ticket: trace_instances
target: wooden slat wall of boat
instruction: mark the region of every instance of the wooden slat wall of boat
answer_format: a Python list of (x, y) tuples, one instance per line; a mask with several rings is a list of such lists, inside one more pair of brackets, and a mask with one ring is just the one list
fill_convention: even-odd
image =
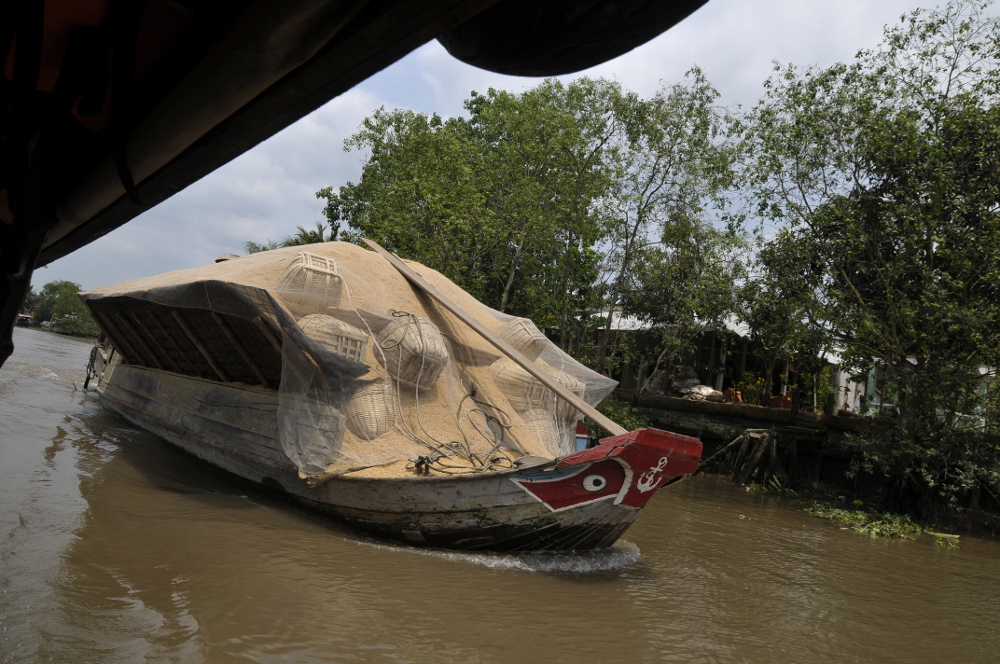
[[(218, 375), (172, 315), (175, 310), (179, 313), (188, 327), (230, 381), (259, 385), (261, 381), (220, 327), (210, 311), (166, 306), (130, 298), (89, 302), (90, 307), (104, 318), (115, 320), (122, 318), (131, 322), (131, 330), (142, 338), (153, 357), (146, 357), (146, 353), (135, 353), (136, 357), (129, 357), (131, 364), (155, 369), (157, 361), (165, 368), (187, 375), (219, 380)], [(222, 315), (226, 325), (256, 364), (272, 388), (279, 386), (281, 374), (281, 357), (265, 334), (252, 322), (234, 316)], [(135, 345), (136, 339), (116, 339), (112, 332), (111, 341), (119, 350), (124, 345)], [(135, 323), (135, 318), (143, 322), (141, 326)]]
[(94, 310), (94, 317), (95, 321), (110, 341), (113, 347), (117, 349), (119, 354), (127, 364), (136, 364), (140, 366), (146, 366), (141, 363), (141, 358), (131, 347), (128, 341), (114, 324), (110, 316), (111, 311)]
[(276, 388), (280, 382), (282, 366), (281, 361), (281, 356), (262, 332), (253, 322), (242, 318), (231, 316), (223, 316), (230, 329), (258, 365), (272, 386)]

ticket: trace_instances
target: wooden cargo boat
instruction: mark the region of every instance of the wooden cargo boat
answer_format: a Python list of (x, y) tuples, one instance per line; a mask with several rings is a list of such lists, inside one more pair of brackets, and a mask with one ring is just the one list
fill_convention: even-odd
[[(507, 399), (485, 384), (486, 367), (508, 360), (490, 355), (439, 308), (433, 309), (424, 298), (423, 310), (445, 334), (448, 348), (464, 357), (457, 393), (464, 395), (455, 416), (485, 422), (477, 431), (500, 431), (491, 448), (450, 442), (420, 454), (403, 448), (404, 457), (366, 458), (362, 455), (379, 440), (399, 434), (393, 430), (366, 441), (341, 427), (341, 440), (312, 471), (288, 440), (290, 430), (313, 436), (311, 425), (289, 428), (288, 414), (310, 413), (322, 399), (318, 392), (288, 393), (294, 383), (290, 354), (300, 350), (317, 376), (338, 372), (346, 394), (379, 373), (393, 374), (383, 357), (381, 368), (371, 361), (372, 348), (390, 349), (382, 340), (389, 323), (379, 323), (369, 309), (353, 308), (370, 333), (368, 348), (349, 361), (303, 334), (303, 327), (269, 286), (277, 272), (295, 259), (295, 251), (279, 251), (189, 273), (184, 272), (92, 291), (82, 296), (107, 338), (91, 357), (101, 401), (128, 420), (201, 459), (327, 515), (346, 526), (377, 537), (415, 545), (474, 551), (555, 551), (596, 549), (610, 546), (621, 536), (658, 489), (696, 470), (702, 448), (699, 440), (652, 429), (618, 433), (585, 451), (557, 454), (559, 442), (546, 441), (514, 397)], [(372, 254), (352, 245), (332, 247), (311, 249), (341, 260), (346, 275), (366, 269), (366, 277), (393, 281), (385, 291), (417, 298), (401, 305), (414, 309), (427, 285), (400, 274), (413, 267), (445, 289), (450, 283), (438, 274), (414, 264), (373, 275)], [(527, 359), (515, 349), (506, 355), (529, 363), (557, 395), (566, 387), (554, 380), (553, 360)], [(436, 446), (407, 428), (407, 400), (396, 395), (395, 429), (411, 431), (408, 439)], [(578, 394), (570, 394), (569, 422), (594, 409)], [(338, 429), (327, 421), (333, 410), (322, 410), (320, 438), (336, 438)], [(436, 394), (441, 402), (444, 381), (428, 392), (417, 383), (412, 394)], [(470, 298), (455, 306), (466, 316), (475, 302)], [(501, 427), (499, 412), (506, 410), (517, 414)], [(477, 310), (472, 326), (491, 319)], [(481, 406), (462, 411), (469, 396)], [(458, 298), (465, 294), (451, 284), (449, 293)], [(341, 411), (349, 396), (341, 396), (337, 406)], [(564, 365), (565, 371), (589, 371)]]

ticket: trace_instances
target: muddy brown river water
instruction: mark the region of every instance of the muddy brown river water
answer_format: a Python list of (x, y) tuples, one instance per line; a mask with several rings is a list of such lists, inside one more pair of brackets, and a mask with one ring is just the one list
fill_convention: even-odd
[(753, 493), (713, 478), (688, 479), (658, 494), (620, 544), (605, 552), (587, 555), (470, 555), (412, 549), (373, 542), (241, 485), (102, 409), (95, 393), (80, 391), (89, 344), (43, 332), (17, 329), (15, 353), (0, 374), (0, 662), (132, 663), (191, 662), (600, 663), (667, 662), (1000, 662), (1000, 545), (963, 536), (960, 549), (937, 548), (929, 538), (912, 542), (875, 541), (806, 515), (800, 503)]

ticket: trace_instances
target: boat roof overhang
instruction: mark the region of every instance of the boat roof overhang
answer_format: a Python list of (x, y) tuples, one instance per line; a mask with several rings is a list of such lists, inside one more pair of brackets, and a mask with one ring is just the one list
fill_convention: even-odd
[(657, 36), (708, 0), (281, 0), (21, 0), (0, 5), (0, 53), (6, 54), (0, 84), (0, 276), (0, 366), (13, 349), (9, 335), (34, 270), (94, 241), (181, 190), (435, 37), (458, 59), (489, 70), (518, 75), (566, 74), (607, 61)]

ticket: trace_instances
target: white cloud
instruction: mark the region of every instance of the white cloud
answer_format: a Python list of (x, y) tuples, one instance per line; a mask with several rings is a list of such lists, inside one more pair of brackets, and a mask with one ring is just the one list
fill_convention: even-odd
[[(301, 225), (310, 227), (321, 218), (322, 203), (314, 198), (317, 189), (359, 179), (363, 155), (342, 152), (343, 140), (355, 132), (362, 119), (381, 105), (449, 115), (462, 114), (462, 103), (472, 89), (483, 92), (490, 87), (521, 90), (537, 85), (538, 79), (509, 77), (479, 70), (454, 60), (436, 41), (430, 43), (123, 227), (36, 274), (36, 286), (55, 279), (71, 279), (89, 288), (166, 271), (207, 264), (223, 252), (241, 252), (245, 240), (279, 239)], [(912, 0), (844, 0), (840, 2), (813, 0), (712, 0), (688, 19), (654, 40), (614, 60), (576, 75), (612, 77), (639, 94), (650, 95), (661, 83), (677, 81), (696, 63), (723, 94), (723, 103), (750, 105), (757, 99), (774, 61), (825, 66), (852, 58), (857, 49), (872, 47), (881, 40), (883, 26), (913, 8)]]

